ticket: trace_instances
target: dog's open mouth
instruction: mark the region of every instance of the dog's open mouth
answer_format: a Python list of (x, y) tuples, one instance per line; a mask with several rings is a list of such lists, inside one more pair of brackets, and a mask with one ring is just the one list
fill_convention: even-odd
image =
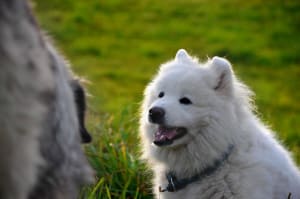
[(163, 146), (172, 144), (174, 140), (178, 139), (182, 137), (187, 133), (187, 129), (183, 127), (171, 127), (159, 126), (158, 130), (155, 134), (155, 137), (153, 143), (158, 146)]

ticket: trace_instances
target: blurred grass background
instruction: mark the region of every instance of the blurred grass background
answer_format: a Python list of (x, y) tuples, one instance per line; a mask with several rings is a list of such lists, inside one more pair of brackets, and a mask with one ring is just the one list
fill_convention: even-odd
[(81, 198), (152, 198), (150, 181), (151, 175), (138, 159), (138, 140), (137, 136), (138, 110), (144, 88), (151, 78), (157, 71), (159, 64), (174, 57), (177, 49), (184, 48), (204, 61), (209, 57), (216, 55), (225, 57), (231, 61), (238, 76), (256, 92), (256, 104), (263, 120), (276, 131), (279, 138), (293, 153), (298, 165), (300, 165), (300, 55), (300, 1), (294, 0), (251, 0), (247, 1), (229, 0), (210, 1), (206, 0), (85, 0), (51, 0), (51, 2), (42, 0), (33, 0), (33, 4), (42, 28), (54, 39), (56, 45), (70, 61), (73, 69), (77, 74), (86, 78), (91, 82), (87, 87), (90, 94), (89, 105), (88, 126), (94, 137), (93, 143), (85, 148), (90, 161), (97, 173), (96, 183), (82, 191)]

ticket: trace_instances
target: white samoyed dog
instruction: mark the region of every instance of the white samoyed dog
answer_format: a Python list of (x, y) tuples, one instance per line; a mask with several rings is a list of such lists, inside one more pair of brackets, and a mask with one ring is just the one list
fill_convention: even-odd
[(145, 96), (142, 107), (140, 126), (143, 151), (143, 157), (147, 159), (154, 172), (154, 181), (153, 190), (157, 198), (166, 199), (250, 199), (300, 199), (300, 174), (290, 155), (274, 137), (272, 131), (265, 126), (254, 113), (251, 97), (253, 93), (242, 83), (236, 78), (229, 62), (225, 58), (214, 57), (205, 63), (199, 63), (197, 59), (190, 56), (185, 50), (181, 49), (177, 53), (175, 59), (162, 65), (157, 75), (145, 90)]

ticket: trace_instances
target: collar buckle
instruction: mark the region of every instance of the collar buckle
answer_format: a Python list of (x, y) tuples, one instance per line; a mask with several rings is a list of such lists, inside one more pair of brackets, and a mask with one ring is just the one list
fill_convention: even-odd
[(167, 192), (165, 191), (172, 192), (176, 192), (177, 190), (177, 186), (178, 188), (179, 182), (177, 180), (177, 178), (176, 178), (174, 173), (172, 172), (170, 172), (166, 174), (166, 177), (168, 181), (168, 184), (166, 188), (162, 189), (160, 185), (159, 188), (159, 192)]

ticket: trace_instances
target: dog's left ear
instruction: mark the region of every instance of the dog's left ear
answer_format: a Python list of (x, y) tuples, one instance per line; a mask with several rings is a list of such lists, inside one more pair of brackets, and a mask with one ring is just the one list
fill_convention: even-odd
[(77, 80), (73, 80), (72, 82), (71, 80), (71, 86), (73, 91), (77, 113), (78, 120), (79, 124), (79, 129), (82, 143), (88, 143), (92, 141), (92, 138), (88, 131), (86, 130), (85, 125), (85, 115), (86, 107), (85, 92), (83, 88)]
[(233, 78), (233, 74), (231, 65), (229, 61), (223, 58), (215, 56), (216, 57), (213, 57), (210, 64), (211, 64), (211, 68), (216, 76), (215, 75), (216, 78), (213, 85), (213, 89), (218, 92), (226, 95), (230, 95), (232, 91)]

